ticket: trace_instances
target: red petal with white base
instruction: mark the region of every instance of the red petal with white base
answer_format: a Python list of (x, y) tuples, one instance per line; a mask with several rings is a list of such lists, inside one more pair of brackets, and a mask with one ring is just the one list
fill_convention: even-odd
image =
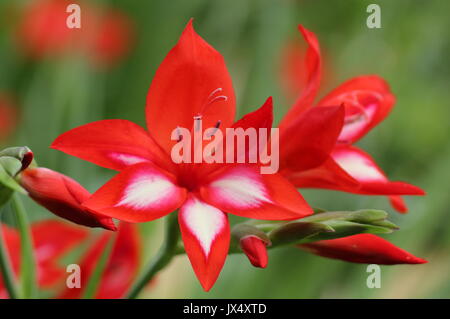
[(113, 178), (93, 194), (83, 205), (85, 207), (93, 212), (128, 222), (147, 222), (161, 217), (179, 208), (186, 198), (186, 190), (177, 186), (174, 177), (164, 171), (149, 163), (139, 163), (121, 172)]
[[(315, 34), (300, 25), (299, 29), (304, 39), (308, 44), (308, 49), (306, 55), (306, 60), (305, 60), (307, 72), (307, 84), (305, 88), (298, 98), (296, 102), (284, 117), (279, 125), (280, 129), (284, 129), (291, 125), (291, 122), (297, 118), (306, 110), (313, 105), (313, 103), (320, 85), (322, 70), (322, 63), (319, 43)], [(340, 103), (336, 104), (328, 104), (331, 105), (340, 105)]]
[(339, 105), (344, 104), (346, 109), (345, 122), (344, 126), (338, 140), (341, 143), (354, 143), (362, 137), (387, 116), (391, 110), (395, 102), (395, 98), (385, 80), (378, 76), (374, 75), (370, 76), (362, 76), (350, 79), (341, 85), (326, 96), (317, 105), (322, 106)]
[(91, 123), (70, 130), (62, 134), (52, 143), (51, 148), (59, 150), (68, 154), (94, 163), (100, 166), (116, 170), (121, 170), (131, 165), (142, 162), (155, 162), (160, 164), (164, 161), (163, 152), (150, 136), (145, 129), (129, 121), (117, 119), (118, 120), (104, 120)]
[(225, 212), (245, 217), (266, 220), (289, 220), (301, 218), (313, 214), (312, 210), (294, 186), (279, 174), (261, 174), (259, 166), (234, 166), (227, 167), (210, 177), (211, 178), (200, 191), (203, 199), (208, 203), (220, 209)]
[(361, 183), (361, 188), (355, 191), (358, 193), (372, 195), (425, 195), (424, 191), (417, 187), (403, 182), (393, 182), (389, 181), (383, 172), (369, 155), (356, 147), (350, 146), (343, 146), (335, 148), (331, 155), (336, 162), (350, 175), (355, 179)]
[(193, 128), (193, 116), (201, 115), (204, 128), (214, 127), (220, 119), (222, 127), (230, 127), (234, 121), (235, 109), (235, 97), (231, 79), (226, 68), (223, 57), (194, 31), (191, 20), (185, 28), (177, 45), (170, 51), (157, 70), (149, 90), (147, 98), (146, 115), (148, 129), (162, 147), (169, 153), (176, 141), (171, 141), (171, 132), (178, 127)]
[(380, 237), (370, 234), (361, 234), (337, 239), (320, 241), (299, 245), (299, 247), (312, 253), (324, 257), (338, 259), (349, 262), (357, 263), (390, 265), (399, 264), (420, 264), (427, 263), (427, 261), (417, 257), (402, 249), (397, 247), (391, 243)]
[(292, 121), (291, 125), (280, 133), (280, 162), (281, 169), (287, 168), (293, 171), (302, 171), (314, 168), (326, 161), (335, 145), (343, 125), (344, 121), (344, 106), (313, 108), (306, 111), (300, 116), (296, 120)]
[(178, 218), (182, 237), (185, 249), (196, 275), (205, 291), (209, 291), (216, 281), (223, 266), (228, 252), (230, 239), (230, 230), (227, 215), (218, 209), (206, 203), (191, 195), (184, 205), (181, 207)]

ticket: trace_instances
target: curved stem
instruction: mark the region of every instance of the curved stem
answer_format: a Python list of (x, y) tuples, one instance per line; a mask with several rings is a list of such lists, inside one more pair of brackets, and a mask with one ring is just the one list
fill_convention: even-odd
[(21, 263), (20, 274), (22, 289), (22, 294), (24, 298), (34, 298), (36, 278), (35, 267), (35, 262), (32, 237), (29, 225), (27, 214), (20, 199), (18, 194), (12, 194), (12, 206), (15, 212), (16, 217), (21, 240)]
[(135, 299), (141, 291), (147, 284), (155, 275), (159, 271), (169, 264), (169, 263), (175, 255), (179, 236), (179, 231), (177, 217), (178, 213), (174, 212), (167, 216), (165, 231), (165, 235), (163, 243), (160, 249), (150, 262), (139, 278), (136, 281), (132, 287), (126, 297), (130, 299)]
[(9, 257), (8, 251), (7, 250), (2, 232), (2, 227), (0, 227), (0, 272), (2, 276), (4, 284), (10, 298), (15, 299), (19, 298), (19, 292), (17, 288), (17, 285), (14, 272), (13, 272)]

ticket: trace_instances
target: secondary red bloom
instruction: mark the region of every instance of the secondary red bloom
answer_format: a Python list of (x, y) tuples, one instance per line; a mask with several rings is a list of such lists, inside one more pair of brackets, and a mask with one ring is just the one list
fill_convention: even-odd
[(107, 232), (102, 234), (91, 247), (80, 262), (81, 273), (83, 274), (81, 278), (81, 289), (73, 288), (71, 289), (67, 288), (57, 297), (64, 299), (76, 299), (82, 296), (83, 289), (87, 284), (102, 254), (106, 248), (107, 243), (112, 239), (114, 242), (111, 253), (104, 270), (96, 293), (94, 297), (97, 299), (114, 299), (123, 297), (130, 287), (137, 273), (139, 267), (141, 256), (140, 236), (136, 225), (123, 222), (121, 222), (116, 233)]
[(111, 65), (120, 59), (129, 51), (133, 38), (134, 30), (129, 18), (122, 11), (105, 8), (98, 8), (87, 2), (78, 2), (81, 9), (81, 28), (67, 28), (67, 20), (71, 12), (67, 12), (67, 7), (74, 2), (67, 0), (37, 0), (25, 6), (18, 31), (18, 38), (21, 47), (26, 54), (35, 58), (40, 58), (57, 55), (73, 51), (86, 53), (96, 66), (106, 66)]
[[(282, 169), (286, 177), (298, 187), (325, 188), (366, 195), (388, 195), (394, 207), (401, 212), (405, 212), (407, 208), (400, 195), (423, 195), (424, 191), (415, 186), (401, 182), (391, 182), (370, 156), (361, 150), (351, 145), (360, 139), (387, 116), (395, 103), (395, 99), (386, 82), (381, 78), (375, 75), (356, 77), (345, 82), (315, 104), (314, 102), (320, 83), (322, 68), (321, 56), (318, 40), (314, 34), (300, 25), (300, 30), (305, 40), (309, 46), (306, 59), (308, 83), (293, 106), (282, 120), (280, 124), (280, 144), (285, 150), (280, 152)], [(302, 158), (299, 154), (309, 154)], [(296, 139), (291, 138), (295, 133)]]
[[(87, 238), (88, 232), (82, 228), (56, 221), (43, 221), (32, 224), (31, 229), (33, 239), (37, 268), (37, 275), (38, 283), (41, 288), (51, 288), (65, 279), (67, 274), (64, 267), (60, 266), (58, 262), (62, 256)], [(17, 230), (8, 226), (1, 224), (2, 232), (11, 261), (14, 272), (18, 274), (20, 267), (20, 237)], [(2, 278), (0, 276), (0, 298), (8, 298), (7, 292), (2, 282)]]
[[(136, 125), (124, 120), (100, 121), (76, 128), (59, 136), (51, 147), (106, 167), (122, 171), (87, 200), (83, 205), (91, 210), (107, 216), (130, 222), (142, 222), (154, 220), (180, 208), (178, 216), (184, 246), (196, 274), (205, 290), (209, 290), (216, 280), (225, 261), (229, 249), (230, 233), (227, 213), (250, 218), (285, 220), (300, 218), (313, 212), (293, 186), (279, 174), (261, 175), (257, 165), (205, 164), (184, 163), (174, 164), (170, 158), (171, 148), (178, 142), (171, 139), (172, 131), (178, 127), (191, 128), (195, 117), (202, 117), (203, 127), (215, 127), (219, 122), (221, 131), (233, 125), (235, 110), (235, 98), (231, 80), (221, 55), (200, 37), (189, 22), (178, 43), (168, 54), (157, 71), (148, 92), (146, 111), (148, 132)], [(265, 127), (272, 114), (271, 100), (260, 110), (249, 114), (243, 121), (257, 127)]]
[(111, 218), (103, 216), (93, 213), (80, 205), (92, 195), (76, 181), (62, 174), (46, 168), (27, 168), (21, 173), (20, 182), (21, 186), (27, 191), (29, 196), (36, 202), (46, 208), (51, 212), (58, 216), (78, 224), (90, 227), (101, 227), (110, 230), (117, 230)]
[(267, 247), (266, 249), (267, 243), (258, 237), (250, 235), (240, 239), (239, 243), (241, 248), (246, 255), (253, 266), (261, 268), (265, 268), (267, 266), (268, 262)]
[(404, 250), (399, 248), (382, 238), (372, 234), (360, 234), (347, 237), (329, 240), (320, 241), (299, 245), (299, 247), (314, 254), (321, 256), (355, 263), (378, 264), (388, 265), (401, 264), (420, 264), (427, 263), (426, 260), (416, 257)]

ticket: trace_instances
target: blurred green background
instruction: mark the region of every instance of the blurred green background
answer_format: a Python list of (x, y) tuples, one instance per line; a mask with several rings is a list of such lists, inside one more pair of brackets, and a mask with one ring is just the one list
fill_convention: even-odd
[[(276, 120), (280, 118), (293, 101), (287, 98), (280, 81), (280, 67), (283, 48), (293, 41), (303, 42), (296, 28), (301, 23), (317, 34), (331, 70), (322, 94), (351, 77), (364, 74), (379, 74), (387, 80), (397, 98), (397, 104), (389, 117), (358, 144), (372, 155), (392, 180), (405, 180), (426, 189), (427, 197), (406, 198), (411, 211), (404, 216), (394, 212), (385, 198), (352, 195), (330, 191), (308, 190), (301, 191), (312, 206), (324, 207), (330, 210), (370, 208), (384, 209), (390, 213), (390, 219), (400, 226), (401, 230), (385, 237), (400, 247), (428, 260), (429, 264), (414, 266), (382, 266), (382, 284), (380, 289), (370, 289), (366, 287), (367, 267), (317, 257), (293, 248), (282, 248), (270, 251), (268, 268), (264, 270), (252, 268), (244, 255), (230, 255), (214, 288), (208, 293), (203, 292), (193, 273), (186, 256), (180, 256), (158, 276), (156, 282), (142, 296), (152, 298), (450, 298), (450, 201), (448, 184), (450, 180), (449, 101), (450, 1), (436, 0), (425, 1), (303, 0), (212, 0), (92, 1), (100, 7), (118, 7), (134, 21), (135, 41), (128, 55), (114, 67), (98, 70), (78, 56), (67, 55), (56, 59), (29, 60), (18, 48), (13, 30), (17, 17), (11, 13), (11, 4), (20, 6), (28, 1), (2, 1), (0, 7), (0, 91), (13, 95), (20, 112), (19, 121), (12, 137), (2, 145), (27, 145), (32, 149), (39, 164), (62, 172), (76, 179), (93, 192), (114, 173), (48, 148), (53, 139), (66, 130), (92, 121), (110, 118), (127, 119), (144, 126), (144, 109), (146, 94), (156, 68), (177, 40), (189, 18), (195, 17), (194, 26), (201, 36), (223, 54), (234, 82), (239, 110), (239, 116), (261, 105), (269, 95), (274, 97)], [(145, 261), (158, 248), (161, 238), (161, 220), (141, 226), (145, 239)], [(367, 29), (367, 5), (374, 2), (381, 6), (382, 29)], [(32, 219), (53, 218), (51, 214), (27, 199), (27, 206)]]

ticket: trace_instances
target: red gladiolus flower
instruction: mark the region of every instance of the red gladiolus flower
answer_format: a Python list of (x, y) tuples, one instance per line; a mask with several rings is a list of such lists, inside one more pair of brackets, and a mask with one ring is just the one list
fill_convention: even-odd
[(17, 120), (17, 112), (15, 108), (14, 108), (10, 99), (7, 95), (0, 93), (0, 143), (5, 141), (9, 136), (15, 127)]
[(393, 107), (395, 99), (386, 82), (376, 75), (356, 77), (347, 81), (327, 95), (315, 105), (314, 101), (320, 84), (322, 65), (319, 44), (315, 34), (300, 25), (300, 30), (309, 47), (307, 54), (307, 75), (308, 83), (293, 106), (280, 123), (280, 144), (283, 149), (280, 153), (283, 173), (286, 177), (298, 187), (324, 188), (366, 195), (388, 195), (394, 207), (401, 212), (406, 212), (407, 208), (400, 195), (424, 195), (424, 191), (417, 187), (403, 182), (391, 182), (368, 154), (351, 145), (360, 139), (387, 116)]
[[(31, 226), (31, 230), (34, 244), (34, 251), (36, 259), (38, 284), (42, 288), (51, 288), (65, 279), (67, 274), (65, 268), (59, 265), (58, 261), (62, 256), (87, 238), (88, 232), (81, 228), (57, 221), (43, 221), (35, 223)], [(17, 230), (5, 225), (1, 225), (4, 238), (8, 252), (10, 256), (13, 269), (17, 275), (20, 268), (20, 237)], [(9, 297), (0, 276), (0, 299)]]
[[(235, 112), (235, 98), (231, 80), (221, 55), (200, 37), (189, 22), (178, 43), (169, 53), (158, 69), (149, 90), (146, 109), (148, 132), (133, 123), (123, 120), (109, 120), (96, 122), (76, 128), (59, 136), (52, 144), (53, 148), (120, 172), (84, 203), (85, 207), (100, 214), (130, 222), (147, 222), (161, 217), (179, 208), (178, 218), (186, 252), (197, 276), (205, 290), (209, 290), (216, 280), (227, 256), (230, 238), (230, 233), (227, 213), (258, 219), (290, 220), (310, 215), (312, 211), (293, 185), (279, 174), (261, 175), (258, 165), (189, 163), (174, 164), (170, 158), (171, 148), (178, 142), (171, 140), (171, 132), (179, 127), (188, 128), (193, 127), (193, 118), (202, 117), (203, 127), (216, 127), (221, 130), (232, 126)], [(255, 127), (266, 127), (268, 119), (272, 118), (271, 99), (261, 109), (246, 116), (240, 121), (244, 126), (250, 123)]]
[(261, 268), (265, 268), (267, 266), (268, 262), (267, 247), (266, 249), (267, 243), (258, 237), (250, 235), (240, 239), (240, 246), (243, 251), (246, 255), (253, 266)]
[(427, 263), (427, 261), (417, 257), (399, 248), (382, 238), (372, 234), (360, 234), (336, 239), (319, 241), (306, 244), (299, 245), (299, 247), (307, 251), (320, 256), (356, 263), (391, 265), (398, 264), (420, 264)]
[[(112, 250), (109, 259), (101, 276), (101, 279), (96, 293), (94, 297), (97, 299), (115, 299), (124, 297), (137, 273), (139, 267), (141, 255), (140, 236), (136, 225), (123, 222), (120, 224), (116, 233), (107, 232), (102, 234), (85, 255), (80, 264), (81, 272), (83, 275), (81, 278), (81, 289), (73, 288), (71, 289), (67, 288), (60, 294), (58, 298), (67, 299), (76, 299), (82, 296), (83, 289), (87, 284), (107, 244), (110, 240), (114, 240)], [(116, 236), (116, 238), (111, 237)]]
[(74, 2), (67, 0), (37, 0), (25, 6), (18, 32), (18, 38), (21, 47), (26, 54), (34, 58), (41, 58), (59, 55), (72, 51), (86, 53), (94, 64), (100, 67), (109, 66), (115, 63), (128, 52), (133, 39), (134, 29), (130, 20), (122, 11), (105, 8), (98, 8), (87, 2), (78, 2), (81, 9), (81, 28), (68, 28), (67, 19), (71, 13), (67, 11), (68, 6)]
[(29, 196), (36, 202), (58, 216), (78, 224), (90, 227), (101, 227), (110, 230), (117, 230), (111, 218), (93, 213), (80, 205), (92, 195), (76, 181), (62, 174), (46, 168), (28, 168), (21, 173), (20, 182), (21, 186), (27, 191)]

